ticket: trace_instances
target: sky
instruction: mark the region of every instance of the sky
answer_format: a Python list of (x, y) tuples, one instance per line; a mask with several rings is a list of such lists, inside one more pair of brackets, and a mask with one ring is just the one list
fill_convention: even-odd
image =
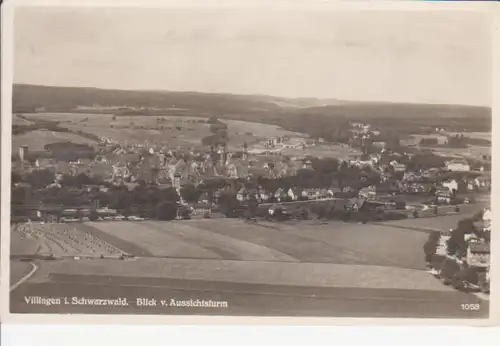
[(24, 8), (16, 10), (14, 25), (14, 83), (64, 86), (79, 86), (115, 89), (188, 91), (242, 94), (263, 94), (277, 96), (331, 98), (343, 100), (458, 104), (491, 106), (491, 37), (489, 21), (481, 13), (463, 12), (358, 12), (236, 9), (154, 9)]

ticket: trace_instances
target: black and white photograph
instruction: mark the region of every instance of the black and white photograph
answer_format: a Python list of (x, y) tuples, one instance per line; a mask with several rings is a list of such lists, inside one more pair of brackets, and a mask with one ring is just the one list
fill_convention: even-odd
[(1, 228), (9, 234), (9, 314), (295, 317), (490, 320), (490, 282), (492, 154), (492, 20), (488, 10), (433, 10), (385, 10), (255, 6), (190, 6), (134, 7), (92, 7), (18, 6), (13, 11), (12, 110), (1, 123), (11, 125), (11, 148), (2, 146), (2, 168), (9, 167), (10, 200), (3, 203), (2, 217), (9, 217), (10, 228)]

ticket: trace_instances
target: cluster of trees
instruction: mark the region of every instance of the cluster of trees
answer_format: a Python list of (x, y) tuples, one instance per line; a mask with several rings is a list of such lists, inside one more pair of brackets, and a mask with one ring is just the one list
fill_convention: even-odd
[(425, 146), (437, 146), (438, 144), (438, 139), (434, 137), (425, 137), (420, 139), (420, 145)]
[(201, 141), (203, 146), (225, 146), (227, 143), (229, 138), (228, 133), (227, 124), (221, 121), (217, 117), (213, 116), (207, 120), (207, 124), (209, 124), (211, 135), (204, 137)]
[[(50, 185), (55, 178), (51, 172), (42, 170), (29, 174), (23, 180), (18, 174), (13, 174), (12, 181), (15, 185), (12, 186), (12, 204), (17, 206), (41, 204), (50, 205), (61, 205), (65, 207), (100, 206), (118, 210), (123, 215), (130, 215), (134, 210), (142, 216), (152, 218), (168, 218), (172, 213), (177, 211), (179, 198), (177, 191), (173, 188), (162, 188), (152, 185), (147, 185), (143, 180), (131, 190), (126, 186), (116, 186), (103, 181), (98, 177), (90, 177), (83, 173), (76, 176), (63, 175), (60, 186)], [(195, 199), (194, 194), (199, 193), (186, 186), (181, 193), (190, 200)], [(103, 190), (99, 186), (105, 186), (108, 188)]]
[[(23, 176), (15, 172), (12, 172), (11, 179), (12, 184), (25, 183), (34, 189), (43, 189), (52, 184), (55, 183), (55, 177), (53, 172), (46, 169), (36, 170)], [(82, 188), (89, 185), (103, 185), (108, 187), (115, 186), (107, 182), (105, 182), (101, 176), (90, 176), (84, 173), (81, 173), (77, 175), (63, 174), (60, 182), (61, 186), (73, 188)]]
[(141, 183), (131, 190), (126, 187), (114, 187), (105, 192), (99, 191), (92, 197), (110, 208), (115, 209), (125, 216), (129, 215), (136, 208), (140, 216), (150, 218), (168, 219), (168, 215), (172, 215), (176, 210), (177, 203), (179, 199), (177, 192), (174, 188), (160, 188), (156, 186), (151, 186)]
[(346, 186), (350, 186), (354, 188), (359, 189), (369, 186), (374, 185), (379, 185), (381, 177), (379, 173), (367, 167), (363, 168), (354, 167), (350, 166), (344, 161), (340, 166), (337, 175), (337, 180), (338, 186), (341, 190)]
[(12, 127), (12, 134), (15, 135), (19, 135), (33, 131), (39, 130), (40, 129), (38, 125), (34, 124), (26, 125), (13, 124)]
[(74, 143), (69, 141), (67, 142), (60, 142), (48, 144), (44, 146), (44, 149), (51, 154), (51, 155), (56, 161), (60, 161), (67, 162), (74, 161), (85, 158), (90, 159), (94, 159), (97, 154), (96, 150), (91, 145)]
[(457, 134), (454, 136), (448, 136), (448, 140), (447, 141), (446, 146), (456, 148), (463, 148), (467, 147), (467, 138), (462, 134)]
[(490, 146), (491, 146), (491, 141), (487, 140), (488, 139), (474, 138), (466, 137), (462, 134), (457, 134), (454, 136), (448, 136), (447, 146), (449, 147), (458, 148), (464, 148), (468, 146), (469, 145)]
[(435, 168), (443, 168), (446, 164), (446, 158), (441, 156), (436, 155), (429, 152), (429, 153), (428, 152), (417, 154), (411, 157), (411, 159), (407, 162), (401, 162), (407, 164), (407, 169), (411, 170), (415, 170)]
[(481, 230), (476, 229), (474, 222), (472, 218), (466, 218), (468, 219), (463, 219), (458, 222), (457, 226), (451, 235), (447, 242), (447, 250), (448, 254), (453, 255), (458, 255), (460, 258), (466, 255), (467, 248), (467, 244), (465, 240), (465, 234), (472, 234), (481, 235)]
[[(443, 146), (455, 148), (463, 148), (467, 147), (468, 143), (468, 138), (464, 137), (463, 134), (459, 135), (459, 134), (454, 135), (456, 136), (448, 136), (446, 142)], [(427, 138), (422, 138), (420, 141), (420, 145), (425, 146), (438, 146), (439, 144), (438, 138), (434, 137), (425, 137)]]
[[(463, 134), (457, 134), (454, 136), (447, 136), (447, 142), (443, 146), (454, 148), (465, 148), (469, 145), (487, 146), (491, 146), (491, 141), (486, 139), (465, 137)], [(434, 137), (428, 137), (420, 139), (420, 145), (427, 146), (438, 146), (439, 144), (438, 139)]]
[(351, 132), (349, 120), (335, 117), (325, 117), (317, 116), (312, 122), (309, 118), (298, 115), (290, 115), (289, 117), (276, 119), (273, 123), (285, 129), (293, 132), (306, 133), (313, 139), (318, 139), (323, 138), (326, 142), (331, 142), (349, 144), (351, 139)]
[(94, 134), (86, 132), (80, 130), (72, 129), (60, 126), (58, 121), (40, 120), (36, 120), (17, 115), (22, 119), (32, 122), (31, 124), (23, 125), (18, 124), (14, 124), (12, 131), (13, 135), (18, 135), (38, 130), (45, 130), (54, 132), (65, 133), (70, 133), (75, 134), (93, 141), (100, 141), (100, 137)]

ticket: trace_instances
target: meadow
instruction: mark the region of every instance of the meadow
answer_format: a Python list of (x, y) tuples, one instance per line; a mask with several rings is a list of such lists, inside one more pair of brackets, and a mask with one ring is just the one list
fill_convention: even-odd
[[(200, 147), (202, 138), (211, 135), (209, 124), (206, 123), (207, 117), (180, 116), (159, 116), (164, 120), (160, 123), (157, 122), (158, 116), (136, 116), (124, 115), (114, 116), (110, 114), (62, 113), (35, 113), (22, 115), (27, 119), (32, 119), (36, 121), (48, 121), (59, 122), (59, 126), (75, 131), (81, 131), (119, 142), (140, 143), (146, 142), (167, 144), (171, 146), (190, 147)], [(223, 120), (228, 126), (229, 148), (241, 149), (244, 143), (250, 144), (269, 137), (288, 135), (293, 136), (301, 136), (301, 134), (283, 130), (279, 126), (236, 120)], [(84, 138), (82, 140), (75, 138), (82, 136), (43, 131), (35, 136), (40, 138), (45, 144), (49, 141), (43, 139), (52, 135), (55, 139), (60, 138), (61, 141), (70, 140), (80, 142), (88, 139)], [(14, 136), (15, 143), (24, 143), (30, 134), (22, 136)], [(16, 117), (21, 121), (27, 121)]]
[[(34, 225), (37, 237), (26, 237), (14, 231), (12, 235), (17, 253), (26, 255), (28, 251), (52, 251), (59, 260), (36, 262), (38, 269), (33, 277), (18, 292), (21, 296), (31, 289), (37, 292), (39, 285), (45, 285), (52, 290), (60, 289), (71, 296), (84, 289), (118, 290), (125, 295), (124, 287), (142, 291), (149, 287), (164, 293), (166, 289), (176, 290), (174, 295), (186, 289), (191, 295), (195, 292), (222, 292), (232, 300), (239, 294), (264, 295), (282, 292), (289, 294), (293, 288), (336, 289), (347, 290), (337, 299), (365, 299), (365, 294), (388, 294), (374, 299), (386, 304), (397, 295), (413, 294), (420, 300), (436, 292), (448, 294), (456, 292), (426, 272), (423, 250), (430, 229), (446, 230), (466, 215), (458, 215), (403, 220), (373, 224), (344, 223), (337, 221), (324, 222), (317, 220), (276, 222), (264, 221), (249, 223), (239, 219), (214, 219), (171, 221), (102, 221), (68, 224)], [(11, 273), (14, 281), (20, 279), (31, 268), (17, 261), (11, 261)], [(130, 255), (118, 260), (118, 253)], [(466, 298), (446, 296), (450, 299)]]
[(311, 147), (301, 148), (285, 148), (280, 151), (285, 155), (292, 156), (308, 156), (329, 158), (346, 159), (352, 159), (359, 156), (360, 153), (358, 149), (348, 147), (347, 145), (337, 144), (322, 144)]
[[(192, 280), (203, 280), (238, 283), (327, 287), (350, 287), (451, 290), (424, 272), (422, 247), (428, 236), (426, 232), (374, 224), (350, 224), (338, 222), (325, 223), (314, 221), (276, 223), (263, 221), (256, 224), (247, 223), (238, 219), (214, 219), (164, 222), (152, 221), (126, 222), (90, 222), (67, 225), (43, 226), (35, 225), (36, 229), (54, 242), (64, 244), (73, 241), (72, 246), (80, 246), (80, 253), (73, 251), (71, 255), (85, 257), (95, 252), (87, 250), (105, 243), (104, 249), (116, 249), (138, 257), (122, 261), (99, 259), (97, 250), (93, 259), (75, 261), (59, 252), (55, 255), (67, 257), (63, 260), (42, 262), (34, 281), (59, 277), (74, 281), (74, 276), (85, 275), (91, 280), (102, 280), (102, 274), (121, 280), (139, 280), (143, 283), (167, 279)], [(24, 272), (25, 268), (16, 268), (16, 272)], [(413, 224), (420, 220), (408, 220)]]
[(467, 148), (431, 148), (435, 154), (443, 156), (452, 157), (462, 157), (474, 159), (480, 159), (484, 155), (491, 156), (492, 148), (490, 147), (478, 146), (472, 145)]
[(59, 142), (70, 142), (80, 144), (95, 144), (96, 142), (90, 139), (76, 134), (63, 132), (57, 132), (45, 130), (36, 130), (25, 133), (12, 136), (12, 152), (17, 152), (20, 146), (27, 145), (30, 150), (44, 150), (45, 145), (54, 143)]
[[(38, 243), (43, 246), (41, 252), (56, 251), (55, 255), (62, 256), (76, 255), (98, 257), (102, 254), (108, 256), (124, 253), (141, 257), (170, 258), (270, 262), (331, 263), (336, 264), (393, 266), (418, 270), (423, 269), (422, 248), (428, 233), (419, 231), (373, 224), (366, 225), (334, 221), (330, 222), (310, 221), (272, 222), (263, 221), (253, 224), (237, 219), (214, 219), (164, 222), (156, 221), (121, 222), (107, 221), (52, 225), (36, 225)], [(30, 250), (34, 249), (30, 240)]]

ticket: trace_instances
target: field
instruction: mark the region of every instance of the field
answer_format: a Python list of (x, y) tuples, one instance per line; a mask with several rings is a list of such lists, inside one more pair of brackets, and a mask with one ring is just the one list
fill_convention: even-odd
[(22, 118), (17, 116), (18, 115), (13, 115), (12, 120), (12, 125), (29, 125), (33, 124), (33, 122)]
[(491, 140), (492, 135), (491, 132), (459, 132), (461, 133), (455, 132), (445, 132), (441, 134), (413, 134), (408, 138), (406, 140), (413, 142), (417, 141), (417, 145), (419, 143), (422, 138), (440, 138), (444, 140), (449, 136), (454, 136), (458, 134), (462, 134), (466, 137), (474, 138), (478, 139)]
[(96, 142), (84, 137), (80, 136), (76, 134), (60, 132), (56, 132), (44, 130), (37, 130), (26, 133), (12, 136), (12, 151), (16, 153), (20, 146), (24, 145), (28, 146), (30, 150), (44, 150), (44, 145), (59, 142), (65, 142), (69, 141), (74, 143), (83, 144), (95, 144)]
[[(435, 147), (428, 147), (422, 146), (421, 148), (431, 150), (438, 155), (447, 156), (465, 157), (479, 159), (483, 155), (491, 155), (491, 146), (469, 145), (468, 148), (457, 148)], [(423, 135), (415, 134), (404, 140), (402, 142), (407, 145), (419, 145), (421, 138), (439, 138), (442, 143), (446, 140), (445, 136), (448, 135), (455, 136), (455, 132), (451, 132), (440, 135), (436, 134), (428, 135)], [(462, 134), (467, 137), (480, 139), (491, 140), (491, 132), (463, 132)]]
[(91, 234), (79, 230), (79, 227), (65, 224), (38, 224), (32, 227), (28, 225), (14, 226), (12, 230), (11, 251), (11, 256), (24, 256), (34, 254), (47, 255), (51, 254), (58, 257), (81, 256), (85, 256), (96, 257), (101, 255), (106, 256), (120, 255), (124, 253), (112, 245), (102, 240), (95, 237)]
[(425, 138), (437, 138), (440, 143), (444, 143), (445, 142), (447, 138), (445, 135), (431, 134), (413, 134), (402, 140), (402, 143), (406, 145), (419, 145), (421, 140)]
[(472, 216), (472, 213), (464, 215), (460, 213), (456, 214), (447, 216), (432, 217), (391, 221), (379, 223), (390, 227), (395, 227), (405, 229), (417, 229), (433, 231), (434, 230), (442, 230), (446, 231), (457, 226), (458, 221), (468, 216)]
[(13, 230), (11, 233), (10, 242), (10, 254), (15, 255), (32, 254), (37, 253), (40, 246), (40, 242), (37, 238), (25, 235), (25, 232), (17, 231)]
[(308, 155), (318, 157), (327, 157), (343, 159), (351, 159), (355, 156), (359, 156), (359, 150), (351, 148), (345, 145), (331, 145), (317, 145), (313, 147), (310, 147), (303, 149), (302, 148), (298, 149), (285, 148), (281, 150), (284, 155), (294, 156), (295, 155), (304, 156)]
[[(38, 113), (34, 114), (24, 114), (25, 118), (37, 120), (47, 120), (60, 122), (60, 126), (93, 134), (103, 138), (108, 138), (120, 142), (144, 143), (145, 141), (157, 143), (167, 143), (171, 146), (193, 147), (201, 145), (201, 138), (211, 135), (209, 125), (205, 123), (208, 118), (200, 117), (178, 116), (162, 116), (166, 122), (157, 125), (157, 116), (117, 116), (114, 121), (111, 114), (58, 113), (57, 113)], [(223, 120), (228, 125), (229, 147), (241, 148), (244, 142), (250, 143), (255, 142), (267, 137), (287, 135), (297, 136), (301, 134), (286, 131), (276, 126), (250, 122), (233, 120)], [(22, 143), (23, 137), (16, 142)], [(57, 136), (67, 135), (58, 133)]]
[(491, 156), (491, 152), (492, 148), (491, 147), (477, 146), (472, 145), (467, 148), (431, 148), (436, 154), (444, 156), (453, 156), (470, 158), (475, 159), (481, 159), (482, 155), (487, 155)]
[[(359, 316), (459, 316), (467, 317), (457, 307), (457, 302), (477, 301), (477, 297), (454, 291), (425, 272), (422, 247), (428, 236), (428, 228), (446, 229), (461, 217), (443, 217), (399, 221), (382, 224), (358, 224), (337, 222), (303, 221), (249, 223), (236, 219), (191, 220), (166, 222), (152, 221), (126, 222), (90, 222), (67, 225), (33, 225), (43, 241), (54, 249), (61, 245), (80, 257), (80, 261), (64, 255), (65, 251), (58, 250), (59, 260), (38, 262), (38, 271), (13, 293), (13, 309), (18, 312), (95, 313), (134, 313), (262, 315)], [(127, 308), (94, 309), (82, 306), (29, 306), (22, 300), (25, 295), (73, 296), (90, 297), (126, 297), (132, 304)], [(224, 300), (229, 302), (230, 310), (176, 309), (162, 311), (157, 307), (142, 308), (135, 303), (135, 297)], [(104, 260), (97, 255), (106, 249), (119, 249), (118, 253), (126, 253), (137, 256), (118, 261), (111, 250), (107, 252)], [(27, 269), (12, 260), (12, 266), (20, 277)], [(483, 310), (475, 314), (483, 316), (487, 311), (486, 302)], [(17, 249), (23, 248), (21, 243), (27, 239), (18, 239)]]
[[(70, 225), (35, 225), (43, 252), (53, 251), (58, 256), (93, 256), (97, 259), (99, 254), (113, 255), (112, 249), (120, 247), (122, 251), (141, 258), (131, 261), (105, 261), (105, 267), (108, 274), (131, 277), (143, 276), (147, 277), (184, 278), (239, 282), (266, 282), (273, 281), (277, 284), (299, 284), (302, 280), (322, 286), (336, 285), (337, 279), (351, 287), (370, 285), (406, 288), (443, 288), (431, 280), (424, 280), (420, 273), (425, 267), (422, 258), (422, 247), (428, 233), (374, 225), (347, 224), (339, 222), (325, 224), (312, 221), (307, 223), (287, 222), (283, 223), (261, 222), (257, 224), (249, 224), (237, 219), (215, 219), (166, 222), (151, 221), (131, 222), (94, 222)], [(99, 260), (85, 261), (58, 261), (45, 265), (49, 273), (55, 273), (96, 275), (105, 268)], [(398, 272), (401, 276), (400, 280), (388, 280)], [(421, 276), (416, 282), (410, 279)], [(354, 280), (362, 276), (363, 280)]]
[(458, 134), (462, 134), (467, 137), (480, 139), (489, 140), (491, 141), (492, 137), (492, 133), (490, 132), (464, 132), (460, 133), (454, 132), (447, 132), (446, 134), (450, 136), (454, 136)]

